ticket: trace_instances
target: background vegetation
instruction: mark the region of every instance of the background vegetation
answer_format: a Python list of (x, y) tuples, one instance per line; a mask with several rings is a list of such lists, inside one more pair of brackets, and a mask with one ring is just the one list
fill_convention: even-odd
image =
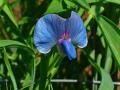
[[(52, 90), (52, 85), (54, 90), (98, 90), (96, 89), (103, 90), (120, 90), (120, 86), (114, 86), (113, 81), (120, 81), (120, 70), (119, 72), (120, 64), (120, 0), (0, 0), (0, 89), (3, 90), (45, 90), (41, 88), (47, 88), (47, 90)], [(55, 46), (50, 53), (46, 55), (39, 54), (35, 47), (34, 48), (33, 39), (34, 27), (38, 19), (44, 15), (51, 13), (54, 13), (66, 18), (69, 17), (72, 10), (77, 12), (82, 18), (87, 29), (89, 42), (87, 47), (84, 49), (75, 48), (77, 49), (77, 60), (69, 61), (66, 57), (64, 58), (60, 57), (55, 48)], [(80, 81), (74, 84), (72, 83), (54, 83), (52, 84), (48, 81), (52, 78), (60, 78), (77, 79)], [(101, 80), (101, 85), (92, 85), (92, 80)]]

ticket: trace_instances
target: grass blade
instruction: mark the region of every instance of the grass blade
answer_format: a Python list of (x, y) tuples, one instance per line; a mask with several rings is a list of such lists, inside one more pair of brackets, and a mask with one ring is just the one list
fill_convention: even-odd
[(4, 48), (3, 52), (4, 50), (4, 61), (7, 68), (9, 74), (12, 82), (13, 84), (14, 90), (18, 90), (16, 80), (13, 73), (11, 66), (9, 62), (5, 48)]

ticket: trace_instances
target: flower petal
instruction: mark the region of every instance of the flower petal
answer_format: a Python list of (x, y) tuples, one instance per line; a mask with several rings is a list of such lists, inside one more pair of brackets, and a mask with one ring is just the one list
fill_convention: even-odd
[(66, 33), (67, 31), (70, 35), (72, 42), (73, 42), (78, 45), (78, 47), (82, 48), (86, 46), (88, 41), (87, 40), (87, 36), (86, 29), (85, 28), (82, 20), (78, 14), (72, 11), (71, 13), (71, 17), (67, 20), (66, 21), (66, 31), (67, 29)]
[(75, 59), (76, 57), (76, 52), (75, 48), (71, 42), (72, 41), (64, 40), (63, 40), (60, 45), (62, 50), (63, 50), (64, 53), (68, 56), (69, 60)]
[(34, 41), (35, 45), (39, 51), (39, 52), (44, 53), (48, 53), (53, 46), (57, 43), (57, 40), (64, 31), (65, 24), (64, 23), (65, 19), (64, 19), (57, 15), (53, 14), (49, 14), (45, 16), (44, 16), (38, 20), (38, 21), (35, 27), (34, 36)]

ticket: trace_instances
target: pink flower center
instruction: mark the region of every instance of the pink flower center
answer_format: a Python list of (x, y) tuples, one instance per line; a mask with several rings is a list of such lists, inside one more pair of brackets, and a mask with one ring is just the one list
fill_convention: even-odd
[(71, 40), (69, 36), (69, 33), (68, 32), (64, 32), (61, 37), (58, 41), (59, 44), (64, 40), (72, 41)]
[(66, 32), (64, 32), (62, 36), (63, 39), (65, 40), (69, 39), (69, 34)]

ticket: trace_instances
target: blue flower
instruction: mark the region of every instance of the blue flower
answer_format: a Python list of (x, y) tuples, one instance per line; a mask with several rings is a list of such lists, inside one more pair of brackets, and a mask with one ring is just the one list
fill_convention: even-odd
[(87, 40), (87, 35), (86, 30), (84, 26), (83, 22), (79, 15), (73, 11), (72, 10), (70, 18), (66, 19), (63, 18), (55, 14), (49, 14), (44, 16), (39, 19), (35, 27), (34, 36), (34, 42), (36, 47), (40, 53), (44, 53), (45, 54), (49, 52), (50, 52), (51, 48), (55, 45), (58, 45), (64, 53), (68, 56), (69, 60), (71, 60), (75, 58), (76, 58), (76, 51), (74, 45), (78, 46), (78, 47), (82, 48), (86, 46), (88, 41)]

